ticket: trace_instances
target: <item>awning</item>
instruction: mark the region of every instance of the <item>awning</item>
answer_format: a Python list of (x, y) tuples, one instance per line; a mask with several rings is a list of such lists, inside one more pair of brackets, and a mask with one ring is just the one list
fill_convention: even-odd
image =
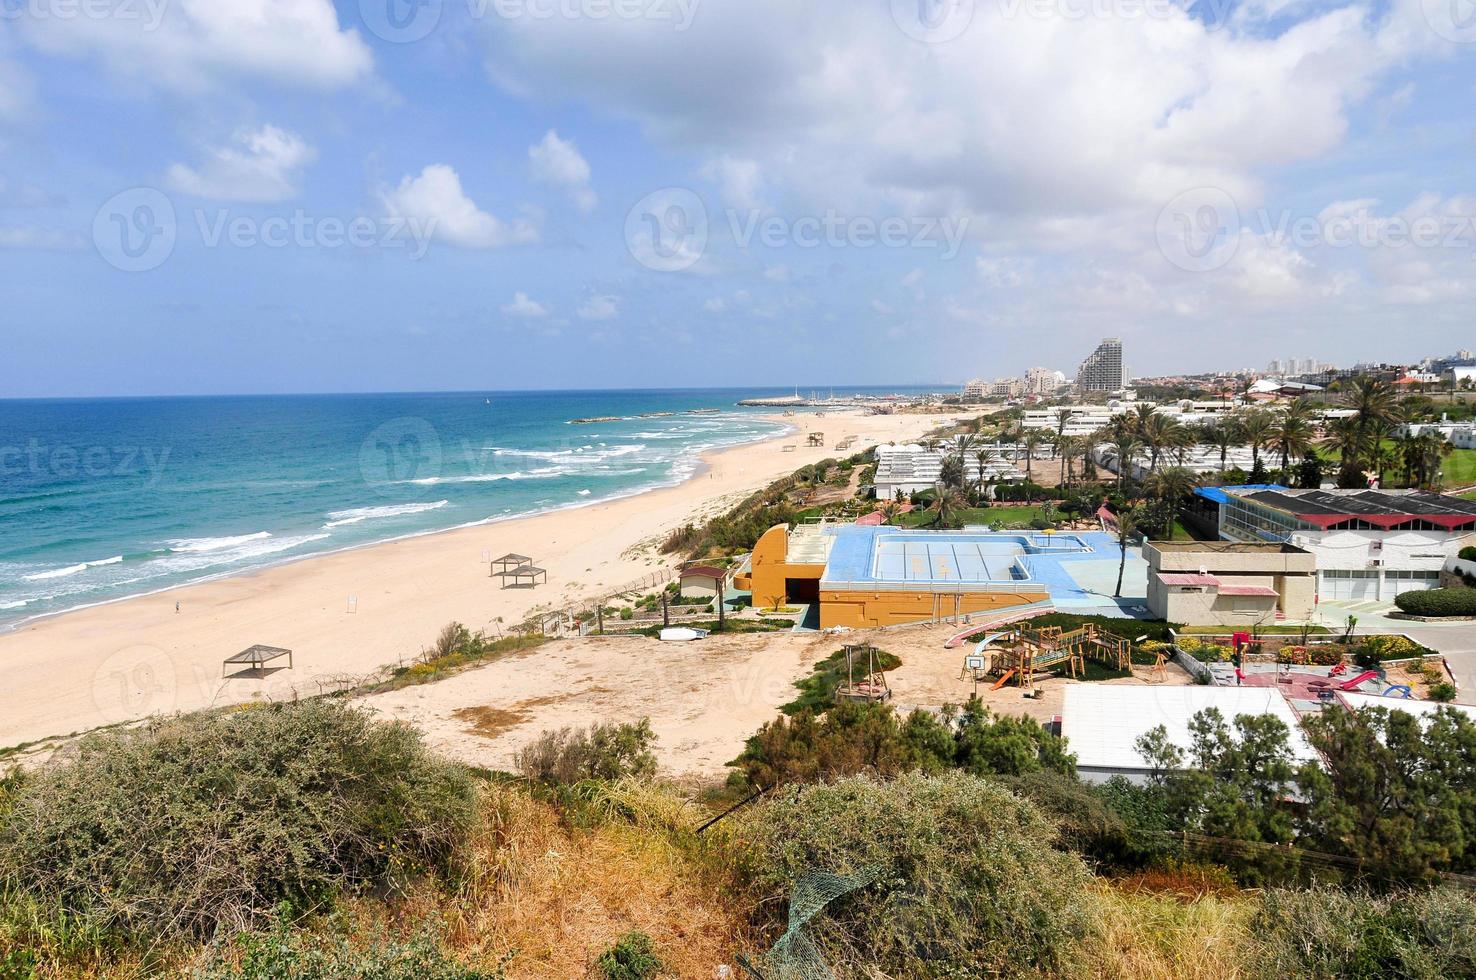
[(1179, 574), (1173, 573), (1167, 574), (1159, 573), (1159, 579), (1164, 585), (1185, 586), (1210, 586), (1219, 585), (1220, 580), (1214, 576), (1205, 574)]
[(1237, 596), (1249, 596), (1278, 597), (1278, 593), (1274, 588), (1263, 586), (1229, 585), (1221, 585), (1218, 590), (1220, 595)]

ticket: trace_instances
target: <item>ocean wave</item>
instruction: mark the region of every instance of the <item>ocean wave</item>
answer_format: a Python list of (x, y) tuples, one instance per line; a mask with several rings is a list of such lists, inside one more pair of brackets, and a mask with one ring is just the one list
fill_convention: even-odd
[(197, 571), (217, 565), (236, 563), (290, 550), (309, 543), (330, 538), (328, 533), (312, 533), (302, 535), (279, 537), (271, 536), (264, 538), (253, 536), (232, 547), (215, 550), (177, 553), (158, 558), (144, 565), (140, 576), (117, 584), (133, 584), (166, 575)]
[(176, 553), (191, 553), (217, 551), (237, 547), (248, 542), (273, 537), (270, 531), (261, 531), (245, 535), (172, 540), (168, 544), (168, 551)]
[(404, 481), (411, 484), (427, 486), (492, 482), (508, 480), (545, 479), (571, 474), (575, 470), (565, 467), (545, 467), (526, 471), (514, 471), (503, 473), (472, 474), (459, 476), (440, 476)]
[(9, 610), (22, 608), (28, 605), (31, 600), (25, 599), (22, 600), (0, 603), (0, 610)]
[(325, 530), (347, 525), (357, 524), (369, 520), (376, 520), (410, 515), (438, 509), (448, 505), (449, 501), (444, 499), (436, 502), (357, 508), (331, 512), (327, 515), (328, 521), (321, 526)]
[(124, 560), (122, 554), (105, 559), (79, 563), (69, 566), (23, 576), (24, 581), (37, 581), (68, 577), (83, 572), (90, 568), (121, 563)]

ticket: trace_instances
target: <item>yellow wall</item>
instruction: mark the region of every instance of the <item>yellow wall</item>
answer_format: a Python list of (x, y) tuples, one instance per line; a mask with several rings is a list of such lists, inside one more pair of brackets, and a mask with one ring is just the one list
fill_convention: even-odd
[(763, 534), (753, 549), (749, 575), (738, 578), (737, 585), (751, 589), (753, 608), (763, 609), (783, 605), (787, 602), (786, 579), (820, 579), (824, 572), (824, 564), (800, 564), (787, 562), (788, 528), (783, 524), (772, 527)]
[[(885, 626), (931, 620), (935, 613), (935, 594), (930, 592), (896, 591), (841, 591), (821, 590), (820, 624), (822, 628), (841, 626), (856, 628)], [(956, 610), (965, 613), (978, 613), (1033, 603), (1043, 598), (1039, 593), (990, 592), (986, 593), (966, 593), (960, 596), (956, 608), (954, 594), (945, 594), (936, 601), (940, 615), (953, 615)]]

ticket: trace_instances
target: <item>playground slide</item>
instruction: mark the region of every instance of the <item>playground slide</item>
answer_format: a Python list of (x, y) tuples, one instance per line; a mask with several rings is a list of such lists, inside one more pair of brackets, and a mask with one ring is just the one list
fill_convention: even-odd
[(1410, 686), (1401, 684), (1388, 687), (1383, 693), (1383, 697), (1391, 697), (1397, 690), (1403, 693), (1398, 696), (1404, 699), (1412, 699), (1412, 692)]
[(991, 686), (991, 690), (998, 690), (1008, 682), (1015, 674), (1017, 670), (1011, 669), (1006, 672)]
[(976, 655), (982, 655), (988, 645), (999, 639), (1010, 635), (1009, 632), (999, 632), (987, 635), (976, 645), (975, 650)]
[(1368, 670), (1338, 685), (1340, 690), (1351, 691), (1355, 689), (1365, 681), (1379, 676), (1378, 671)]
[(986, 631), (997, 629), (1001, 626), (1055, 611), (1053, 603), (1048, 599), (1029, 605), (1007, 609), (987, 621), (969, 626), (951, 636), (944, 644), (945, 648), (951, 649), (959, 647), (965, 641)]

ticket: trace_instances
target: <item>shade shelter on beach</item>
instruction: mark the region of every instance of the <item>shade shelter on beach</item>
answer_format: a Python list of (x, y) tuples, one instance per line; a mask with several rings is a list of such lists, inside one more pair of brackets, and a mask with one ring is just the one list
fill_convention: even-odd
[(489, 575), (503, 574), (522, 566), (531, 564), (532, 559), (528, 556), (512, 553), (508, 553), (490, 562)]
[(509, 583), (516, 587), (535, 587), (541, 578), (545, 584), (547, 580), (547, 573), (545, 569), (530, 564), (526, 564), (515, 568), (498, 573), (503, 579), (503, 588), (509, 587)]
[(289, 649), (257, 644), (227, 658), (223, 662), (223, 676), (229, 667), (243, 665), (252, 670), (261, 671), (270, 662), (284, 656), (288, 658), (287, 669), (292, 669), (292, 651)]

